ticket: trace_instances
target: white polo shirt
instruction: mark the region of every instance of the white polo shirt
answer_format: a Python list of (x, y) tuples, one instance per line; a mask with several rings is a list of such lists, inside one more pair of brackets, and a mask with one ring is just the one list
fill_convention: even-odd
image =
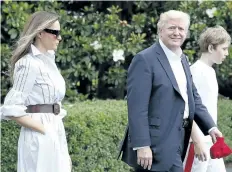
[[(218, 83), (216, 78), (216, 74), (214, 69), (206, 64), (200, 60), (197, 60), (190, 68), (192, 74), (193, 80), (193, 81), (202, 100), (203, 105), (205, 105), (209, 113), (212, 117), (215, 123), (217, 122), (217, 111), (218, 91)], [(201, 131), (197, 125), (197, 131), (200, 136), (207, 142), (212, 142), (210, 136), (204, 136), (204, 135)]]

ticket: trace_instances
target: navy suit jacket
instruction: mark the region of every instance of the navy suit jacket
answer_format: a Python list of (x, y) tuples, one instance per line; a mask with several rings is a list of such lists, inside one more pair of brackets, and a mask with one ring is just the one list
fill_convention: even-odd
[[(172, 166), (175, 159), (182, 140), (181, 131), (185, 106), (185, 102), (182, 97), (172, 70), (168, 60), (163, 50), (158, 42), (150, 47), (138, 53), (133, 59), (128, 69), (127, 86), (128, 123), (124, 138), (122, 142), (119, 156), (122, 152), (122, 160), (133, 167), (138, 167), (137, 162), (137, 153), (132, 149), (136, 147), (150, 146), (153, 153), (153, 162), (151, 171), (159, 171), (168, 170)], [(185, 135), (183, 148), (182, 161), (185, 156), (191, 132), (193, 118), (206, 136), (209, 129), (216, 126), (206, 108), (202, 103), (201, 99), (194, 85), (186, 57), (183, 55), (182, 59), (187, 82), (187, 90), (189, 106), (189, 115), (190, 125), (185, 130)]]

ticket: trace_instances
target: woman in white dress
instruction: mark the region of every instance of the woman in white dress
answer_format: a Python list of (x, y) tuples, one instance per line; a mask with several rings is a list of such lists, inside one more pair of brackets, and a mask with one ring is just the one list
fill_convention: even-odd
[(61, 102), (65, 95), (65, 82), (58, 69), (55, 63), (55, 59), (54, 50), (56, 50), (59, 43), (61, 41), (59, 17), (56, 13), (40, 11), (33, 14), (25, 26), (20, 38), (18, 41), (12, 56), (13, 82), (13, 86), (5, 98), (4, 104), (1, 108), (1, 118), (8, 120), (10, 119), (15, 121), (22, 126), (18, 142), (18, 153), (17, 172), (71, 172), (71, 160), (68, 151), (67, 143), (62, 118), (66, 115), (66, 111), (61, 108)]

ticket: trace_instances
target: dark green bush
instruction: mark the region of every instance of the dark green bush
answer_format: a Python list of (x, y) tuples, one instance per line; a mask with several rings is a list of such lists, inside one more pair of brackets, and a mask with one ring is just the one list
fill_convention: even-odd
[[(68, 115), (64, 120), (69, 148), (69, 150), (73, 164), (73, 172), (127, 172), (130, 170), (123, 162), (115, 160), (117, 155), (119, 143), (122, 139), (127, 122), (127, 116), (126, 101), (118, 101), (112, 100), (102, 101), (96, 100), (98, 101), (92, 101), (78, 102), (74, 104), (66, 105), (64, 106), (68, 111)], [(1, 146), (2, 150), (1, 155), (1, 167), (2, 172), (15, 172), (17, 155), (17, 140), (19, 133), (19, 127), (12, 121), (7, 122), (3, 121), (1, 127), (2, 132), (1, 139)], [(232, 101), (223, 99), (219, 101), (219, 127), (225, 136), (227, 142), (232, 148), (232, 123), (231, 119), (232, 117), (231, 110), (232, 112)], [(226, 162), (232, 162), (232, 157), (226, 158)]]
[[(222, 99), (219, 101), (218, 108), (218, 126), (221, 131), (225, 137), (225, 140), (232, 149), (232, 101), (227, 99)], [(231, 162), (232, 164), (232, 156), (230, 156), (226, 158), (225, 159), (226, 162)]]
[[(137, 14), (132, 20), (130, 24), (125, 21), (121, 21), (118, 13), (122, 10), (115, 6), (107, 9), (108, 13), (101, 13), (95, 10), (93, 6), (87, 7), (78, 12), (64, 10), (66, 2), (38, 2), (34, 3), (24, 2), (8, 2), (3, 4), (3, 8), (2, 27), (4, 27), (4, 33), (10, 37), (10, 41), (8, 41), (7, 37), (4, 37), (2, 46), (6, 46), (8, 49), (2, 52), (3, 57), (10, 59), (10, 55), (8, 46), (12, 44), (19, 36), (19, 32), (27, 18), (28, 14), (32, 13), (32, 11), (42, 10), (55, 11), (61, 16), (62, 36), (63, 41), (60, 44), (57, 54), (56, 60), (66, 80), (67, 90), (66, 95), (71, 101), (75, 99), (77, 92), (79, 92), (92, 98), (92, 97), (107, 98), (123, 98), (124, 96), (125, 81), (126, 77), (126, 69), (129, 62), (125, 63), (124, 61), (130, 61), (133, 56), (139, 51), (145, 48), (144, 39), (146, 34), (141, 32), (143, 25), (140, 20), (145, 16)], [(113, 52), (119, 50), (123, 51), (122, 55), (124, 59), (115, 61), (113, 59)], [(1, 64), (6, 74), (8, 70), (8, 66)], [(9, 83), (9, 78), (4, 78), (5, 74), (4, 73), (2, 78), (7, 83)], [(20, 15), (18, 15), (19, 8), (16, 7), (20, 5)], [(5, 95), (5, 92), (2, 93), (2, 99)]]

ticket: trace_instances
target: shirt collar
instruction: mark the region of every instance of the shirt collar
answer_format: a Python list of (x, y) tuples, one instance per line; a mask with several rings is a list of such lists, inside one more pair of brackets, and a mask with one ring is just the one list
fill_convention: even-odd
[(180, 55), (179, 56), (177, 55), (173, 52), (163, 43), (161, 39), (159, 39), (159, 42), (164, 52), (169, 60), (176, 60), (181, 61), (182, 50), (180, 50)]
[(210, 66), (205, 63), (201, 60), (200, 59), (195, 62), (202, 66), (202, 68), (207, 68), (205, 69), (213, 70), (214, 71), (213, 67)]
[[(43, 53), (42, 53), (37, 49), (39, 48), (36, 48), (32, 43), (31, 45), (31, 51), (33, 55), (33, 56), (42, 55), (43, 55)], [(48, 50), (45, 54), (47, 56), (54, 57), (55, 55), (55, 51), (53, 50)]]

